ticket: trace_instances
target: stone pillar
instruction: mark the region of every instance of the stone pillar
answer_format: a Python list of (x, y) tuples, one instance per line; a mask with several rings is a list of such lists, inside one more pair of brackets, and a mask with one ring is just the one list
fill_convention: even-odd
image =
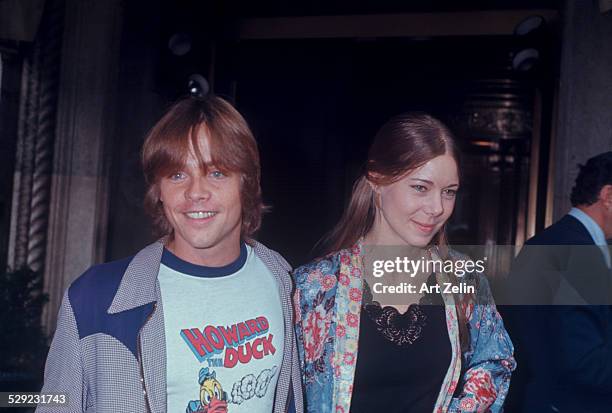
[(104, 259), (107, 229), (109, 149), (115, 129), (116, 108), (115, 104), (119, 61), (119, 49), (122, 21), (122, 0), (66, 0), (65, 28), (62, 49), (62, 64), (60, 74), (60, 88), (49, 215), (49, 225), (45, 271), (45, 288), (50, 297), (44, 318), (48, 331), (53, 331), (63, 291), (74, 279), (90, 266)]
[(553, 221), (557, 220), (567, 212), (571, 206), (569, 196), (578, 171), (577, 164), (582, 164), (589, 158), (599, 153), (612, 150), (612, 13), (602, 14), (597, 0), (565, 0), (562, 19), (563, 23), (557, 134), (554, 144), (553, 157), (554, 169)]
[(9, 266), (16, 268), (26, 266), (37, 272), (44, 272), (49, 211), (50, 190), (59, 88), (59, 76), (64, 13), (65, 5), (63, 0), (51, 0), (46, 3), (41, 23), (33, 43), (25, 57), (22, 68), (18, 131), (11, 214), (11, 226), (9, 242)]

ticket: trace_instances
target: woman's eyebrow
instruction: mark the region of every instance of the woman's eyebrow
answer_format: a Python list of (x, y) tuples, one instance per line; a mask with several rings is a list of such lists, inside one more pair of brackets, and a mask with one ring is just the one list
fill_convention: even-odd
[(412, 180), (419, 181), (432, 185), (433, 185), (433, 182), (425, 179), (413, 177), (409, 178)]
[[(433, 185), (435, 184), (431, 181), (426, 179), (420, 178), (412, 177), (409, 179), (416, 181), (418, 181), (429, 184), (429, 185)], [(454, 183), (446, 186), (443, 188), (447, 188), (455, 186), (458, 187), (459, 185), (458, 183)]]

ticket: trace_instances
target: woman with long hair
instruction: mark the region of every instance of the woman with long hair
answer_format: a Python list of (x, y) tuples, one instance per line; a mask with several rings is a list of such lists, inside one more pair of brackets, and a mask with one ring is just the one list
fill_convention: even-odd
[(465, 271), (468, 258), (447, 247), (445, 225), (453, 210), (459, 183), (459, 153), (451, 132), (437, 119), (422, 113), (407, 113), (392, 118), (378, 132), (369, 151), (364, 173), (355, 183), (349, 204), (340, 221), (325, 240), (328, 254), (295, 270), (298, 347), (301, 357), (308, 412), (500, 412), (515, 364), (512, 345), (494, 304), (486, 279), (477, 266)]

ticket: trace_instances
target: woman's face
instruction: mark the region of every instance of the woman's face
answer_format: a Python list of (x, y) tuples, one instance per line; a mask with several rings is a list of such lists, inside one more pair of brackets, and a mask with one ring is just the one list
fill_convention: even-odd
[(378, 212), (374, 227), (372, 240), (381, 245), (409, 245), (417, 247), (425, 247), (448, 219), (453, 211), (456, 195), (459, 185), (458, 168), (456, 162), (452, 156), (445, 154), (436, 157), (392, 184), (376, 188)]

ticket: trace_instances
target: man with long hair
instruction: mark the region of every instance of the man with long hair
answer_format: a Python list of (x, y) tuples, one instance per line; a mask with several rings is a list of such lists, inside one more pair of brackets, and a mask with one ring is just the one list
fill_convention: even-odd
[(286, 412), (293, 397), (297, 413), (302, 411), (301, 381), (292, 319), (290, 267), (280, 255), (254, 240), (253, 235), (260, 225), (264, 207), (261, 196), (259, 155), (255, 140), (245, 120), (229, 103), (218, 97), (187, 97), (174, 104), (148, 134), (142, 150), (142, 164), (147, 185), (145, 208), (161, 238), (132, 257), (90, 268), (69, 287), (63, 298), (57, 329), (46, 365), (44, 392), (67, 392), (70, 411), (139, 412)]

